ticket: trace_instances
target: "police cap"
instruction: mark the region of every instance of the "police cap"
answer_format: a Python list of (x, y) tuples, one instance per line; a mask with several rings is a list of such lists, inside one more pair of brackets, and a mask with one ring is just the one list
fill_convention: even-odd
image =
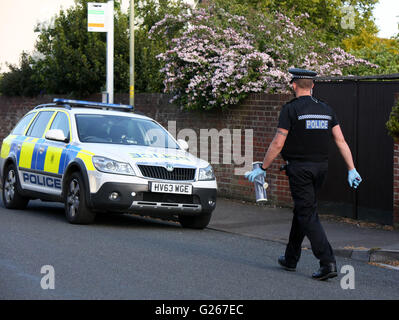
[(291, 84), (294, 80), (299, 79), (315, 79), (313, 78), (317, 76), (317, 73), (313, 71), (304, 69), (296, 68), (291, 68), (287, 71), (292, 74)]

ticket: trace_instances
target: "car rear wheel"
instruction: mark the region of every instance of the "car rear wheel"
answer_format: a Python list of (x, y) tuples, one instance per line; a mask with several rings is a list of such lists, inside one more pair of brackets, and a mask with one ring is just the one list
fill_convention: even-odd
[(210, 221), (212, 214), (210, 213), (201, 213), (200, 215), (196, 216), (191, 216), (179, 215), (179, 221), (182, 227), (184, 228), (199, 229), (203, 229), (207, 227)]
[(65, 202), (65, 211), (66, 217), (69, 222), (73, 224), (89, 224), (93, 222), (95, 218), (96, 214), (89, 209), (87, 205), (86, 196), (86, 192), (82, 177), (79, 172), (74, 172), (68, 179), (66, 183)]
[(10, 164), (7, 168), (4, 175), (3, 179), (2, 190), (2, 196), (3, 202), (6, 208), (11, 209), (25, 209), (30, 199), (21, 195), (20, 190), (21, 190), (20, 186), (17, 172), (14, 164)]

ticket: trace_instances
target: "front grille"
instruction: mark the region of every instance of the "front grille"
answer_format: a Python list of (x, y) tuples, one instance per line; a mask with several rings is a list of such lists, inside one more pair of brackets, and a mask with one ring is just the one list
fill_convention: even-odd
[(166, 168), (159, 166), (138, 165), (139, 168), (142, 174), (146, 177), (165, 180), (182, 181), (190, 181), (194, 180), (195, 176), (195, 168), (174, 168), (174, 170), (170, 172), (166, 170)]
[(149, 202), (166, 203), (174, 203), (195, 204), (200, 204), (200, 200), (199, 200), (198, 196), (194, 195), (172, 194), (155, 193), (151, 192), (143, 192), (142, 195), (142, 200), (145, 201)]

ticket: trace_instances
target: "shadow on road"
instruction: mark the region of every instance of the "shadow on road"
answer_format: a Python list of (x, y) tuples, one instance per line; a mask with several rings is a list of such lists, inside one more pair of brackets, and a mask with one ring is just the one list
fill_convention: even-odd
[(179, 223), (171, 221), (164, 221), (164, 220), (147, 217), (144, 217), (131, 214), (119, 214), (99, 213), (96, 217), (95, 223), (94, 224), (98, 226), (106, 226), (119, 227), (123, 228), (130, 227), (136, 228), (137, 227), (144, 228), (148, 228), (155, 229), (153, 228), (182, 229)]
[[(155, 229), (153, 228), (182, 229), (179, 223), (171, 221), (164, 221), (164, 220), (130, 214), (97, 213), (95, 221), (92, 225), (96, 226), (126, 228), (148, 228)], [(40, 200), (31, 200), (25, 210), (12, 210), (16, 213), (31, 214), (35, 216), (54, 221), (58, 221), (68, 223), (65, 217), (64, 205), (62, 203), (50, 202), (44, 202)], [(0, 204), (3, 209), (6, 210), (3, 204), (0, 198)]]

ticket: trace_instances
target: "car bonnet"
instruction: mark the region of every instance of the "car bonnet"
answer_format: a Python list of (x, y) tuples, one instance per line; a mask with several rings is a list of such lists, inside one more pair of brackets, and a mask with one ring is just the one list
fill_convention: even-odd
[(208, 166), (209, 163), (196, 157), (185, 150), (179, 149), (156, 148), (152, 147), (113, 144), (87, 143), (83, 143), (85, 149), (93, 153), (97, 156), (102, 156), (114, 160), (128, 163), (134, 166), (138, 164), (164, 165), (168, 163), (178, 165), (184, 167), (198, 167), (202, 168)]

